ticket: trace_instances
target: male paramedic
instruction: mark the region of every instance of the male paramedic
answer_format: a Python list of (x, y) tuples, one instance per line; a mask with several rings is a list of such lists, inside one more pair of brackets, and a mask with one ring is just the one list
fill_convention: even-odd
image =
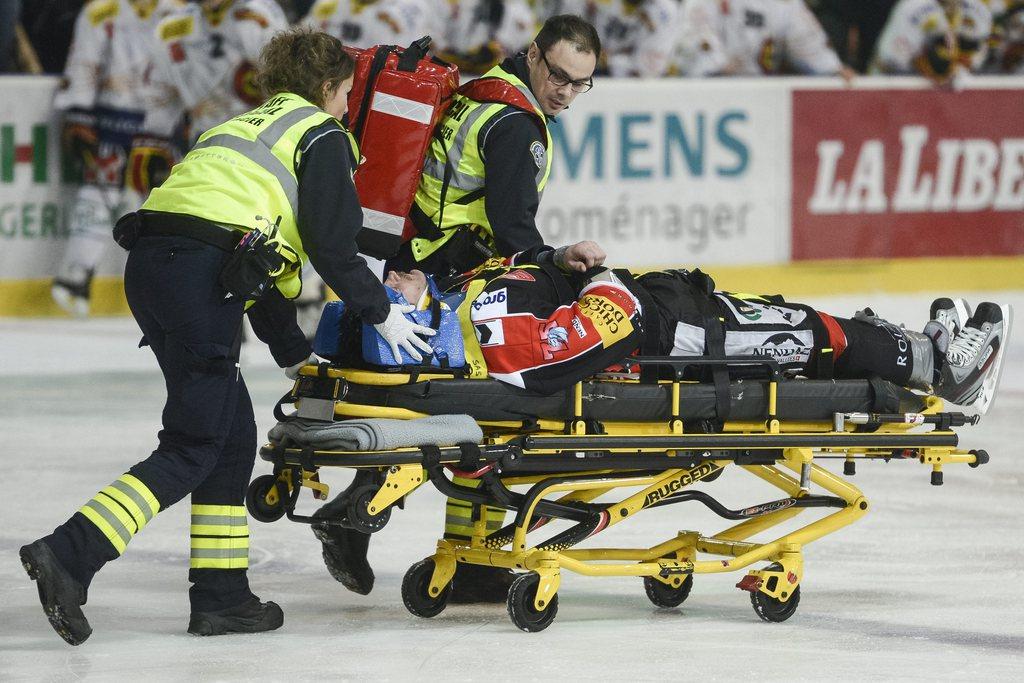
[(191, 493), (190, 634), (203, 635), (274, 630), (284, 623), (280, 607), (255, 597), (248, 584), (248, 533), (244, 497), (257, 449), (253, 408), (239, 368), (240, 330), (246, 308), (258, 337), (267, 342), (277, 363), (293, 376), (312, 353), (297, 325), (293, 298), (299, 294), (302, 263), (309, 257), (329, 285), (391, 344), (414, 354), (431, 347), (415, 333), (433, 335), (433, 330), (413, 324), (402, 313), (409, 307), (390, 304), (385, 289), (358, 255), (354, 238), (362, 223), (351, 172), (356, 154), (347, 131), (338, 123), (345, 113), (355, 64), (337, 38), (299, 28), (273, 37), (260, 56), (260, 87), (270, 98), (259, 107), (208, 130), (137, 213), (120, 219), (114, 238), (129, 251), (125, 274), (126, 300), (164, 374), (168, 394), (156, 451), (103, 489), (49, 535), (21, 548), (20, 558), (31, 579), (36, 580), (43, 609), (56, 632), (73, 646), (86, 641), (92, 630), (82, 611), (91, 579), (105, 563), (120, 556), (131, 539), (157, 514)]
[(506, 256), (544, 244), (534, 219), (551, 170), (552, 139), (547, 126), (580, 95), (590, 90), (601, 46), (595, 28), (575, 14), (549, 17), (527, 50), (507, 60), (459, 90), (426, 154), (423, 171), (410, 216), (417, 233), (388, 264), (388, 270), (419, 270), (444, 277), (471, 270), (493, 256)]
[[(527, 50), (509, 59), (459, 89), (428, 150), (410, 216), (418, 235), (403, 244), (398, 254), (387, 262), (386, 270), (408, 271), (415, 269), (445, 277), (467, 272), (494, 256), (506, 256), (544, 244), (534, 219), (551, 170), (552, 139), (547, 125), (580, 94), (593, 88), (593, 74), (602, 49), (596, 29), (579, 16), (564, 14), (548, 18)], [(365, 560), (368, 536), (347, 528), (318, 523), (312, 529), (323, 545), (323, 557), (331, 574), (353, 592), (367, 594), (373, 587), (374, 575)], [(460, 565), (451, 596), (452, 602), (503, 602), (512, 576), (504, 570), (474, 565)], [(359, 478), (321, 511), (330, 517), (335, 504), (343, 508), (347, 494), (360, 484)], [(446, 524), (446, 533), (460, 533), (459, 524)], [(584, 270), (597, 263), (585, 261)]]

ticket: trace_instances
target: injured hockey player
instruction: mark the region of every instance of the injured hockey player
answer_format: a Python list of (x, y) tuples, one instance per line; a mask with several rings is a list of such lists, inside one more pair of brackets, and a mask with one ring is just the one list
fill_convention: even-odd
[[(963, 299), (939, 298), (931, 304), (928, 323), (920, 333), (893, 323), (865, 308), (848, 319), (821, 312), (808, 305), (785, 301), (781, 296), (716, 291), (712, 278), (698, 269), (644, 272), (598, 268), (579, 273), (567, 265), (567, 255), (599, 246), (586, 242), (558, 249), (543, 247), (489, 262), (474, 271), (448, 281), (434, 281), (418, 271), (389, 273), (385, 282), (397, 300), (422, 310), (441, 309), (440, 319), (458, 316), (458, 330), (473, 330), (473, 334), (439, 334), (433, 338), (434, 356), (423, 363), (464, 359), (469, 377), (490, 377), (530, 392), (552, 393), (603, 371), (628, 369), (629, 356), (757, 356), (773, 359), (788, 377), (852, 379), (880, 378), (983, 413), (992, 402), (1011, 321), (1011, 307), (989, 302), (980, 303), (973, 313)], [(351, 590), (365, 594), (372, 588), (373, 574), (366, 560), (368, 535), (338, 526), (318, 524), (313, 529), (324, 544), (324, 558), (332, 574)], [(364, 343), (361, 356), (343, 348), (333, 362), (379, 365), (414, 365), (404, 352)], [(346, 490), (316, 513), (327, 518), (346, 509)]]

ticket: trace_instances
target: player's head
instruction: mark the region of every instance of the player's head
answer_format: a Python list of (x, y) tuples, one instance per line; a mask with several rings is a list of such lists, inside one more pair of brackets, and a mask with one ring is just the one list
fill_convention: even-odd
[(427, 288), (427, 281), (424, 273), (415, 269), (409, 272), (399, 271), (390, 271), (384, 281), (385, 285), (398, 292), (404, 297), (407, 302), (414, 304), (418, 304)]
[(281, 93), (293, 93), (320, 107), (339, 120), (347, 110), (347, 96), (351, 85), (355, 64), (353, 59), (344, 49), (340, 40), (325, 33), (307, 28), (295, 28), (276, 34), (260, 53), (257, 82), (265, 98)]
[(589, 90), (593, 84), (592, 78), (601, 49), (600, 39), (594, 27), (588, 22), (576, 15), (555, 15), (546, 21), (527, 51), (527, 61), (531, 90), (545, 114), (552, 116), (561, 112), (581, 93)]

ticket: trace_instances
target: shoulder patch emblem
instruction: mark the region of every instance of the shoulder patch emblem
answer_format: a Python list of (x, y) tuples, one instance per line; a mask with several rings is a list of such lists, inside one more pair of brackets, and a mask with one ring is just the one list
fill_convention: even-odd
[(115, 0), (108, 0), (93, 3), (87, 8), (88, 18), (92, 25), (96, 25), (113, 18), (118, 15), (120, 7), (119, 3)]
[(161, 23), (158, 28), (158, 34), (161, 40), (166, 42), (181, 39), (191, 34), (194, 28), (194, 24), (192, 15), (169, 19)]
[(544, 145), (539, 141), (534, 141), (530, 147), (530, 151), (533, 157), (535, 164), (538, 169), (544, 169), (546, 162), (546, 151)]

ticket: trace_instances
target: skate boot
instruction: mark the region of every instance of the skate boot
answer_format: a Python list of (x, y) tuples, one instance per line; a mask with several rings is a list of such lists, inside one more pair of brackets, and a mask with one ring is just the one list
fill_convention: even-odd
[(271, 601), (264, 603), (253, 595), (248, 601), (233, 607), (211, 612), (191, 612), (188, 628), (188, 633), (201, 636), (221, 635), (231, 633), (254, 633), (275, 630), (283, 625), (283, 612), (277, 604)]
[(945, 354), (951, 341), (959, 332), (971, 315), (970, 307), (964, 299), (939, 298), (932, 302), (930, 309), (930, 319), (922, 332), (932, 339), (939, 354)]
[(966, 322), (951, 342), (941, 365), (936, 393), (945, 400), (961, 406), (970, 406), (980, 414), (984, 414), (991, 405), (998, 384), (1003, 356), (1002, 352), (1008, 338), (1012, 314), (1010, 307), (984, 301)]
[(452, 581), (452, 586), (449, 602), (453, 604), (498, 603), (506, 602), (511, 584), (516, 575), (506, 568), (459, 563)]
[(51, 287), (51, 296), (58, 306), (71, 315), (78, 317), (85, 317), (89, 314), (90, 302), (90, 290), (93, 277), (93, 271), (76, 268), (69, 275), (55, 278)]
[(69, 574), (59, 562), (48, 545), (40, 539), (30, 544), (22, 547), (19, 553), (22, 564), (31, 579), (37, 582), (39, 598), (49, 622), (56, 632), (70, 645), (80, 645), (91, 635), (92, 630), (81, 609), (86, 600), (86, 592), (83, 586)]

